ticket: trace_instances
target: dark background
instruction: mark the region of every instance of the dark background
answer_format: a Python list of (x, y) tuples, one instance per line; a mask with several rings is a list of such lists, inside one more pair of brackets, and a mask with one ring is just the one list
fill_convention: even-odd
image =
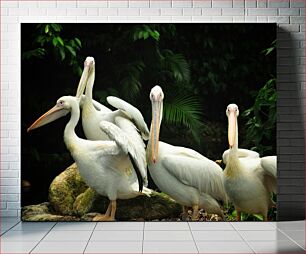
[[(227, 104), (235, 102), (239, 107), (239, 146), (257, 151), (264, 155), (276, 154), (276, 105), (269, 99), (275, 95), (276, 57), (272, 42), (276, 39), (276, 28), (275, 24), (103, 24), (61, 24), (60, 31), (50, 25), (46, 30), (46, 24), (22, 24), (21, 31), (22, 77), (22, 161), (22, 179), (30, 182), (31, 188), (22, 188), (22, 206), (46, 201), (50, 183), (55, 177), (73, 162), (63, 142), (63, 131), (69, 116), (27, 134), (26, 130), (39, 116), (53, 106), (59, 97), (65, 95), (75, 95), (83, 63), (87, 56), (94, 56), (96, 63), (96, 78), (93, 95), (95, 99), (104, 103), (107, 95), (115, 95), (135, 105), (143, 114), (149, 127), (151, 116), (151, 105), (149, 99), (150, 88), (158, 84), (163, 88), (165, 95), (165, 110), (160, 139), (171, 144), (193, 148), (212, 160), (221, 159), (222, 153), (227, 147), (227, 122), (225, 111)], [(80, 125), (76, 133), (84, 137)], [(262, 89), (269, 82), (268, 89)], [(80, 46), (75, 38), (80, 39)], [(261, 98), (257, 99), (261, 90)]]

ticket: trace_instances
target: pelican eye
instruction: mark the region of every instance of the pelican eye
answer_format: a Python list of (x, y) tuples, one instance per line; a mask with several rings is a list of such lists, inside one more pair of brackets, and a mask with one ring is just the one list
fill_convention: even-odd
[(64, 101), (59, 101), (59, 105), (62, 106), (64, 105)]

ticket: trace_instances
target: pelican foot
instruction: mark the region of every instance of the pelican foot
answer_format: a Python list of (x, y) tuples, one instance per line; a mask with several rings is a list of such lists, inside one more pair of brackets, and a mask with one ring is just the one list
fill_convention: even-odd
[(117, 221), (110, 216), (108, 216), (104, 214), (99, 214), (101, 215), (97, 215), (91, 220), (94, 221), (98, 222), (101, 221)]

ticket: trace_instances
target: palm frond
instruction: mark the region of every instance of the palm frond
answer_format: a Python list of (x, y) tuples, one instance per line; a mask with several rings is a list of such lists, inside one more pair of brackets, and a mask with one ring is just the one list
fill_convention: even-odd
[(140, 77), (142, 72), (145, 67), (145, 65), (142, 61), (138, 60), (140, 61), (135, 61), (127, 64), (124, 68), (121, 74), (120, 84), (122, 88), (122, 91), (124, 95), (127, 99), (134, 100), (140, 93), (142, 86), (141, 82), (140, 81)]
[(163, 69), (167, 70), (169, 72), (173, 75), (173, 78), (179, 82), (184, 82), (189, 83), (190, 79), (190, 70), (189, 65), (185, 58), (182, 54), (176, 54), (174, 53), (170, 50), (164, 50), (162, 53), (162, 62), (161, 62)]
[(196, 142), (200, 142), (199, 138), (200, 128), (203, 124), (201, 120), (202, 116), (202, 106), (195, 96), (186, 94), (182, 94), (174, 97), (172, 101), (171, 100), (164, 103), (164, 110), (163, 115), (165, 122), (176, 125), (182, 125), (189, 129)]

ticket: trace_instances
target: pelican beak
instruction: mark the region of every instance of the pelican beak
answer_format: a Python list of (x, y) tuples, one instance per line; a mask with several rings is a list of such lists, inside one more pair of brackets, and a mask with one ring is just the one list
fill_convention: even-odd
[(151, 157), (154, 164), (157, 162), (158, 153), (159, 143), (160, 124), (161, 120), (162, 108), (162, 101), (153, 101), (152, 104), (152, 115), (151, 132), (151, 136), (150, 138), (152, 142), (151, 143)]
[[(89, 80), (89, 78), (91, 78), (90, 80), (92, 83), (92, 77), (94, 73), (94, 63), (95, 65), (93, 58), (91, 58), (87, 57), (84, 63), (84, 67), (79, 83), (77, 90), (76, 97), (79, 98), (83, 95), (84, 91)], [(94, 81), (94, 78), (93, 79)]]
[(228, 116), (228, 137), (229, 147), (231, 148), (235, 145), (236, 139), (236, 125), (237, 119), (236, 112), (231, 111)]
[(69, 112), (69, 110), (65, 109), (58, 105), (56, 105), (48, 111), (36, 120), (27, 130), (27, 132), (40, 127), (56, 120), (68, 114)]

